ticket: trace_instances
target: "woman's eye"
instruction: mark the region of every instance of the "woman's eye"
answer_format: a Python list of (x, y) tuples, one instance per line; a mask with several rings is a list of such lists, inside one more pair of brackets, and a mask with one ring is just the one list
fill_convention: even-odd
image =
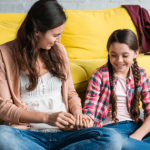
[(126, 55), (122, 57), (124, 57), (125, 58), (129, 56)]
[(54, 37), (57, 37), (61, 35), (62, 34), (56, 34), (58, 35), (54, 35)]

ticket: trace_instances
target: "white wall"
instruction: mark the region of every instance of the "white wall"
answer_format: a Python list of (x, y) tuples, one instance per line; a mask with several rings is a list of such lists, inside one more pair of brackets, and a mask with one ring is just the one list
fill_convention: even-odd
[[(64, 9), (77, 10), (101, 10), (115, 7), (126, 4), (130, 4), (139, 5), (144, 8), (148, 10), (148, 11), (150, 15), (150, 0), (58, 0), (58, 2), (62, 5)], [(0, 13), (26, 13), (34, 2), (38, 0), (0, 0)]]

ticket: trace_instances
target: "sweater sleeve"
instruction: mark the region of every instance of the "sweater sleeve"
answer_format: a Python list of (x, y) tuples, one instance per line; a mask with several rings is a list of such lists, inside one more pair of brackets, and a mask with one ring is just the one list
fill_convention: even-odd
[(81, 106), (81, 100), (78, 95), (74, 87), (73, 79), (72, 78), (71, 74), (69, 61), (67, 53), (65, 47), (61, 44), (58, 45), (62, 48), (61, 49), (65, 60), (66, 66), (66, 68), (67, 78), (65, 82), (67, 83), (65, 83), (67, 88), (66, 90), (68, 91), (65, 91), (69, 94), (67, 96), (68, 100), (69, 110), (71, 110), (71, 108), (75, 105), (77, 105)]
[(19, 120), (21, 113), (24, 109), (20, 107), (17, 107), (14, 103), (10, 89), (10, 87), (8, 81), (6, 69), (1, 50), (0, 51), (0, 118), (7, 122), (9, 122), (17, 124), (19, 123)]

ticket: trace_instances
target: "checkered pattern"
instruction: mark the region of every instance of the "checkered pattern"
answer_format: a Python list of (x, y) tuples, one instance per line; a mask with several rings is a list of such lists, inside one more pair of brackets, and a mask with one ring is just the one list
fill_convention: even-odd
[[(102, 127), (105, 119), (108, 113), (109, 109), (109, 102), (111, 91), (109, 79), (109, 76), (108, 67), (106, 63), (105, 65), (95, 70), (90, 79), (89, 78), (89, 82), (86, 94), (86, 98), (83, 110), (83, 113), (88, 115), (93, 119), (96, 126), (101, 127)], [(140, 75), (140, 80), (138, 86), (141, 96), (141, 100), (143, 104), (144, 114), (146, 118), (149, 114), (150, 116), (150, 82), (147, 75), (145, 70), (139, 67), (141, 76)], [(127, 87), (126, 95), (127, 93), (127, 108), (130, 114), (131, 114), (131, 101), (134, 95), (134, 90), (135, 92), (134, 85), (134, 79), (133, 74), (134, 68), (132, 65), (130, 69), (130, 74), (128, 79), (127, 80), (126, 89)], [(116, 75), (114, 81), (114, 89), (116, 92), (116, 87), (118, 79)]]

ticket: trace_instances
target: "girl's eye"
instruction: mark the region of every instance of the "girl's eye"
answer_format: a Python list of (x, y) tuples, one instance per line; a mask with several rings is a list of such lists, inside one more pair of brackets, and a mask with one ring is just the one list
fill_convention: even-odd
[(111, 55), (111, 57), (116, 57), (116, 55)]

